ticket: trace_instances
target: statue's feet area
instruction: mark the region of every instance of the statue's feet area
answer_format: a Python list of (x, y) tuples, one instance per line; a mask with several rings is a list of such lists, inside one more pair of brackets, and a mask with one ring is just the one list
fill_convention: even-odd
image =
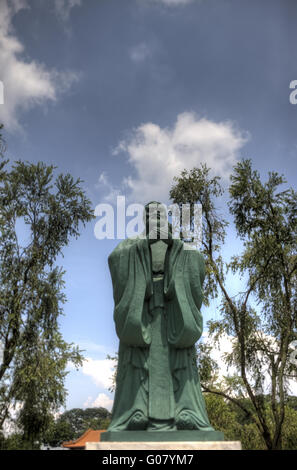
[(132, 416), (129, 422), (127, 429), (130, 430), (146, 430), (148, 424), (148, 420), (142, 412), (138, 411)]
[(192, 414), (186, 411), (182, 411), (177, 416), (175, 421), (177, 430), (189, 430), (214, 431), (212, 427), (210, 426), (203, 426), (203, 427), (200, 425)]
[(176, 430), (174, 419), (164, 420), (154, 419), (150, 418), (148, 424), (147, 431), (167, 431)]
[(131, 417), (125, 428), (119, 429), (108, 429), (111, 431), (175, 431), (183, 430), (186, 431), (215, 431), (212, 427), (206, 423), (202, 423), (196, 415), (190, 412), (192, 411), (184, 410), (179, 413), (175, 419), (163, 420), (148, 418), (142, 411), (138, 410)]

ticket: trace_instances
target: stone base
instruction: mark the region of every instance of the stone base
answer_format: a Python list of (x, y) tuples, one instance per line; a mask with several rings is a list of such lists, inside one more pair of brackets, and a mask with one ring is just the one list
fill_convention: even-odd
[(148, 442), (133, 442), (86, 442), (85, 450), (122, 450), (196, 450), (194, 451), (203, 450), (241, 450), (241, 445), (240, 441), (210, 441), (190, 442), (192, 441), (184, 442)]
[(224, 441), (224, 434), (219, 431), (209, 431), (187, 430), (179, 430), (177, 431), (109, 431), (101, 433), (100, 440), (102, 442), (173, 442), (184, 442), (191, 441), (189, 442), (204, 441)]

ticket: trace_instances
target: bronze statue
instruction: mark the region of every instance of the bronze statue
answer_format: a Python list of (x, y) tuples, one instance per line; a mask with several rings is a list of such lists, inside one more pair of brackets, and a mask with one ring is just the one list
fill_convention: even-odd
[[(121, 242), (110, 255), (108, 261), (112, 279), (115, 306), (114, 311), (114, 318), (117, 334), (120, 340), (118, 365), (116, 381), (116, 389), (111, 423), (107, 431), (165, 431), (194, 430), (214, 432), (209, 422), (201, 389), (196, 361), (195, 344), (202, 334), (203, 322), (200, 310), (202, 301), (202, 286), (205, 275), (204, 257), (196, 250), (185, 250), (182, 240), (173, 238), (166, 216), (166, 223), (169, 227), (167, 238), (162, 239), (162, 233), (168, 228), (164, 224), (164, 206), (154, 201), (145, 206), (146, 226), (146, 236), (127, 239)], [(157, 218), (157, 224), (153, 224), (155, 228), (150, 231), (151, 224), (153, 217)]]

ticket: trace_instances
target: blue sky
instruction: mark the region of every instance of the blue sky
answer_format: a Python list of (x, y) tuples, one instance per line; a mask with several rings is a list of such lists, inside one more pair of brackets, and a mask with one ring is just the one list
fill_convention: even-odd
[[(4, 85), (4, 104), (0, 104), (0, 121), (5, 123), (8, 157), (36, 162), (40, 160), (56, 165), (60, 172), (67, 172), (84, 180), (84, 187), (94, 206), (105, 201), (114, 203), (116, 194), (125, 194), (129, 201), (142, 203), (152, 199), (166, 200), (173, 176), (185, 167), (189, 168), (202, 162), (208, 163), (226, 184), (233, 164), (242, 157), (251, 157), (254, 165), (264, 177), (270, 169), (284, 173), (290, 185), (296, 186), (297, 152), (297, 106), (289, 102), (290, 82), (297, 79), (297, 2), (292, 0), (0, 0), (0, 79)], [(79, 372), (71, 371), (67, 379), (68, 396), (67, 408), (98, 404), (110, 407), (112, 398), (107, 390), (110, 365), (105, 359), (107, 353), (113, 354), (118, 347), (112, 317), (113, 304), (107, 257), (118, 241), (95, 239), (93, 222), (84, 230), (79, 240), (72, 242), (58, 261), (66, 270), (66, 292), (68, 299), (61, 325), (65, 340), (81, 345), (89, 360)], [(224, 251), (228, 257), (240, 247), (231, 229)], [(203, 308), (204, 319), (214, 318), (218, 313), (214, 303), (209, 309)], [(237, 280), (229, 280), (229, 286), (235, 293)], [(220, 204), (225, 211), (225, 200)]]

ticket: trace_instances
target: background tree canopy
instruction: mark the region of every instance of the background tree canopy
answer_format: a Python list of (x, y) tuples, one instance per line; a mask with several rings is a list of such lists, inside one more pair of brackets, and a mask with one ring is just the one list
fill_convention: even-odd
[[(234, 255), (231, 260), (224, 260), (220, 251), (225, 241), (228, 221), (221, 216), (218, 210), (218, 199), (222, 197), (223, 191), (219, 178), (211, 176), (211, 170), (204, 165), (189, 171), (185, 170), (175, 180), (170, 193), (172, 200), (180, 205), (187, 203), (202, 205), (203, 233), (201, 251), (205, 257), (207, 273), (204, 289), (206, 305), (217, 296), (221, 297), (220, 320), (210, 321), (208, 325), (209, 341), (199, 344), (198, 357), (202, 386), (205, 391), (222, 397), (238, 407), (254, 427), (268, 449), (282, 448), (282, 440), (286, 423), (287, 404), (289, 400), (289, 379), (296, 379), (296, 365), (292, 359), (292, 342), (296, 339), (297, 327), (297, 193), (291, 188), (283, 189), (284, 177), (270, 171), (266, 182), (262, 182), (259, 173), (253, 170), (251, 160), (241, 160), (234, 168), (230, 178), (229, 197), (229, 211), (233, 218), (236, 231), (243, 244), (242, 253)], [(221, 357), (231, 371), (228, 376), (220, 377), (217, 364), (211, 359), (211, 351), (225, 334), (232, 340), (232, 352)], [(226, 280), (227, 272), (245, 280), (245, 287), (235, 296), (229, 295)]]
[(88, 429), (98, 430), (107, 429), (109, 424), (111, 415), (109, 411), (102, 407), (94, 407), (85, 409), (75, 408), (64, 412), (57, 420), (53, 420), (44, 435), (43, 442), (52, 446), (59, 446), (64, 441), (74, 440), (79, 437)]
[[(0, 338), (3, 350), (3, 359), (0, 363), (0, 430), (14, 404), (21, 404), (18, 420), (18, 424), (23, 433), (23, 439), (34, 447), (40, 435), (49, 425), (51, 414), (64, 404), (66, 392), (64, 387), (65, 371), (68, 360), (77, 366), (81, 364), (82, 357), (78, 348), (64, 341), (59, 330), (59, 318), (63, 311), (62, 306), (66, 300), (63, 291), (63, 269), (55, 265), (56, 258), (73, 237), (78, 238), (81, 226), (85, 226), (94, 217), (91, 205), (81, 186), (81, 180), (74, 181), (70, 174), (54, 176), (56, 169), (41, 162), (35, 164), (19, 161), (11, 165), (3, 157), (0, 166)], [(26, 242), (19, 237), (18, 223), (29, 233)], [(3, 139), (1, 134), (1, 147), (3, 151)]]

